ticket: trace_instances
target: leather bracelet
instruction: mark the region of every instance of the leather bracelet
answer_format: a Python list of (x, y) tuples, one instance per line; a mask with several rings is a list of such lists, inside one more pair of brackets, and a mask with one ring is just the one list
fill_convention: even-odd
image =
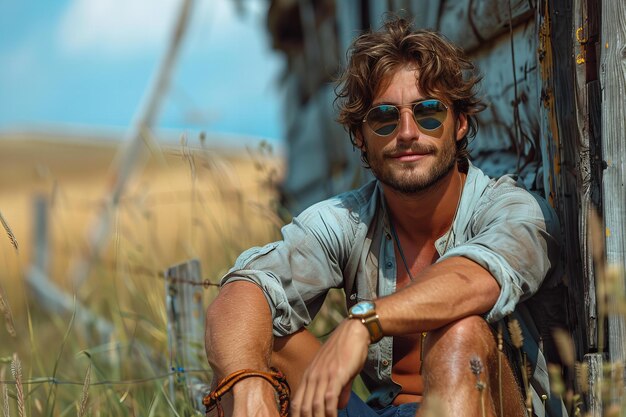
[(277, 393), (279, 405), (279, 412), (281, 417), (288, 417), (289, 405), (290, 388), (283, 373), (275, 368), (271, 368), (270, 372), (266, 372), (250, 369), (243, 369), (235, 372), (218, 381), (216, 388), (203, 398), (203, 404), (206, 410), (205, 412), (207, 417), (212, 410), (217, 408), (218, 417), (224, 417), (224, 412), (220, 401), (222, 396), (232, 389), (235, 384), (244, 379), (252, 377), (259, 377), (265, 379), (273, 386)]

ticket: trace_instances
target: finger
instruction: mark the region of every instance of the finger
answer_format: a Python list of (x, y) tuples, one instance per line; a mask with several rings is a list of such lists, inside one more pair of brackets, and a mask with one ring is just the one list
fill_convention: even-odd
[(301, 417), (314, 417), (313, 407), (316, 391), (317, 393), (317, 387), (319, 383), (318, 379), (318, 375), (314, 371), (309, 373), (303, 394), (301, 406)]
[(327, 414), (325, 413), (326, 409), (326, 396), (327, 390), (329, 386), (327, 377), (320, 380), (317, 385), (313, 394), (312, 401), (312, 413), (314, 417), (323, 417)]
[(326, 390), (325, 397), (325, 417), (336, 417), (337, 415), (338, 403), (341, 387), (335, 378)]
[(306, 379), (307, 378), (303, 377), (300, 385), (296, 392), (293, 395), (290, 402), (290, 417), (301, 417), (301, 411), (302, 403), (304, 395), (304, 391), (306, 390)]
[(314, 392), (317, 382), (308, 369), (303, 376), (301, 383), (297, 391), (292, 400), (291, 407), (291, 416), (296, 417), (312, 417), (312, 405), (311, 407)]

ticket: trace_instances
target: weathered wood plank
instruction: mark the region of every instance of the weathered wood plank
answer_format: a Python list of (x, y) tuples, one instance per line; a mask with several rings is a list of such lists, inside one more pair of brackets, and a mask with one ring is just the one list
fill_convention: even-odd
[(594, 69), (587, 66), (587, 48), (592, 47), (588, 13), (588, 0), (575, 0), (573, 10), (573, 34), (574, 38), (572, 56), (576, 57), (575, 75), (576, 99), (576, 119), (580, 140), (578, 174), (581, 187), (579, 191), (581, 208), (579, 219), (579, 224), (582, 259), (584, 274), (583, 290), (585, 319), (587, 328), (587, 345), (589, 349), (597, 349), (598, 332), (596, 294), (594, 270), (591, 242), (587, 235), (588, 231), (588, 216), (594, 204), (592, 200), (592, 184), (598, 184), (599, 178), (592, 175), (590, 152), (590, 142), (595, 142), (601, 139), (592, 135), (595, 133), (591, 127), (592, 119), (590, 112), (599, 110), (589, 100), (594, 100), (595, 94), (589, 92), (587, 71)]
[(539, 45), (538, 52), (541, 78), (540, 117), (540, 133), (542, 140), (542, 150), (546, 196), (556, 210), (561, 222), (562, 237), (564, 245), (562, 253), (569, 293), (571, 322), (574, 332), (574, 339), (580, 355), (590, 350), (585, 320), (586, 315), (584, 303), (580, 296), (585, 290), (580, 238), (586, 232), (579, 229), (582, 223), (580, 219), (581, 197), (580, 192), (583, 188), (580, 170), (580, 156), (583, 149), (577, 128), (575, 86), (575, 64), (572, 58), (573, 40), (573, 14), (571, 2), (567, 0), (558, 0), (552, 1), (542, 0), (538, 7), (538, 31)]
[[(626, 60), (626, 8), (622, 1), (602, 0), (601, 56), (600, 79), (602, 87), (603, 102), (602, 115), (602, 150), (607, 166), (603, 176), (603, 210), (606, 229), (606, 255), (608, 263), (626, 267), (626, 179), (626, 142), (623, 135), (626, 130)], [(626, 322), (623, 316), (612, 314), (609, 317), (609, 352), (611, 361), (625, 363), (626, 359)], [(614, 292), (611, 296), (618, 297)]]
[[(540, 159), (539, 125), (537, 104), (539, 97), (536, 50), (537, 46), (534, 21), (528, 21), (523, 25), (516, 27), (513, 33), (513, 42), (511, 46), (511, 36), (507, 33), (500, 36), (491, 43), (489, 48), (480, 49), (470, 56), (485, 77), (481, 87), (481, 93), (488, 105), (487, 109), (478, 116), (480, 128), (476, 139), (470, 146), (475, 162), (491, 176), (496, 176), (517, 171), (523, 173), (526, 185), (534, 189), (541, 188), (542, 182), (537, 186), (535, 181)], [(517, 105), (518, 115), (514, 113)]]
[(592, 417), (602, 417), (603, 413), (602, 385), (603, 379), (603, 354), (599, 353), (592, 354), (588, 354), (584, 356), (584, 362), (588, 368), (588, 376), (587, 381), (578, 381), (582, 384), (587, 383), (586, 391), (583, 387), (578, 387), (579, 391), (577, 392), (586, 392), (586, 400), (587, 416)]
[(160, 151), (155, 145), (153, 137), (150, 130), (157, 118), (170, 82), (186, 31), (188, 29), (193, 9), (194, 0), (183, 0), (181, 4), (168, 46), (159, 65), (154, 82), (146, 94), (145, 101), (140, 108), (135, 122), (128, 134), (126, 144), (120, 151), (117, 159), (118, 163), (109, 182), (109, 187), (104, 194), (102, 208), (94, 223), (90, 228), (87, 238), (89, 250), (88, 254), (73, 267), (72, 277), (75, 287), (79, 288), (87, 280), (92, 265), (102, 253), (109, 240), (115, 211), (124, 192), (133, 174), (139, 170), (147, 150), (151, 150), (155, 155), (160, 156)]
[(501, 34), (509, 31), (509, 23), (515, 26), (526, 21), (534, 16), (534, 11), (531, 0), (488, 0), (484, 1), (464, 0), (447, 0), (444, 5), (439, 21), (439, 29), (455, 43), (460, 46), (467, 52), (472, 51)]

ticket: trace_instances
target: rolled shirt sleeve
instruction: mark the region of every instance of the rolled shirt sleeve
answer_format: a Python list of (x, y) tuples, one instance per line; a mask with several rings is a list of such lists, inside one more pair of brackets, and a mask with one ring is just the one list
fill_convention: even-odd
[(455, 256), (461, 256), (472, 260), (490, 272), (500, 285), (500, 294), (495, 304), (485, 317), (488, 322), (498, 321), (515, 310), (516, 305), (535, 294), (546, 278), (550, 278), (556, 270), (559, 259), (559, 227), (557, 218), (552, 209), (545, 200), (516, 186), (509, 182), (497, 182), (477, 209), (473, 221), (468, 224), (469, 230), (465, 231), (470, 237), (464, 242), (447, 251), (439, 260)]
[(271, 310), (273, 321), (273, 331), (276, 336), (288, 335), (309, 324), (320, 308), (329, 289), (341, 287), (343, 283), (343, 267), (350, 252), (356, 231), (356, 222), (345, 220), (350, 218), (350, 209), (343, 198), (338, 197), (317, 204), (306, 210), (281, 230), (283, 239), (265, 246), (252, 248), (241, 254), (233, 267), (221, 280), (221, 286), (234, 281), (245, 280), (256, 284), (263, 290)]

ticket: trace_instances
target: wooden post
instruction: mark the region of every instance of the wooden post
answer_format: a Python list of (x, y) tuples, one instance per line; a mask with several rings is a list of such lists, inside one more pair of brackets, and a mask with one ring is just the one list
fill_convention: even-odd
[(77, 300), (72, 295), (65, 292), (49, 279), (48, 272), (48, 261), (49, 255), (48, 240), (48, 201), (46, 196), (37, 195), (33, 203), (34, 211), (33, 260), (26, 277), (26, 281), (31, 292), (36, 299), (39, 306), (50, 313), (59, 314), (70, 314), (75, 313), (75, 320), (85, 328), (93, 328), (102, 340), (110, 340), (115, 329), (112, 323), (96, 315)]
[[(606, 230), (606, 255), (608, 264), (626, 266), (626, 142), (623, 135), (626, 130), (626, 60), (626, 7), (623, 1), (602, 0), (602, 24), (600, 50), (601, 61), (600, 80), (602, 88), (602, 144), (603, 156), (606, 166), (603, 177), (603, 211)], [(624, 317), (616, 314), (609, 314), (609, 359), (613, 362), (626, 363), (626, 323)], [(623, 294), (610, 293), (611, 297), (623, 296)], [(617, 286), (623, 291), (624, 282)]]
[(33, 246), (34, 250), (32, 268), (38, 268), (43, 274), (48, 275), (48, 262), (49, 258), (48, 253), (48, 200), (46, 196), (39, 194), (35, 196), (33, 204), (34, 212), (34, 221)]
[(588, 349), (594, 352), (598, 347), (598, 317), (594, 267), (591, 244), (592, 240), (587, 235), (589, 214), (593, 207), (599, 208), (601, 204), (601, 172), (598, 153), (601, 141), (599, 130), (600, 108), (599, 86), (595, 53), (596, 44), (599, 40), (598, 26), (599, 12), (597, 8), (596, 0), (575, 0), (574, 6), (572, 35), (574, 39), (572, 54), (575, 60), (576, 116), (580, 141), (579, 171), (581, 180), (580, 198), (581, 212), (579, 218), (579, 225), (582, 260), (585, 281), (582, 287), (584, 299), (584, 309)]
[(589, 351), (589, 346), (595, 344), (587, 332), (587, 313), (581, 296), (589, 285), (589, 279), (583, 266), (583, 258), (588, 258), (582, 251), (581, 243), (587, 231), (581, 227), (585, 222), (580, 218), (586, 216), (581, 210), (585, 186), (585, 167), (589, 163), (580, 161), (588, 157), (588, 151), (579, 135), (576, 102), (576, 70), (572, 52), (574, 43), (573, 36), (573, 10), (570, 0), (543, 1), (538, 3), (538, 61), (541, 76), (540, 119), (540, 129), (546, 197), (554, 207), (560, 219), (563, 245), (562, 254), (569, 292), (570, 314), (570, 324), (573, 328), (573, 337), (577, 348), (578, 358)]
[[(584, 356), (584, 363), (586, 363), (588, 367), (587, 393), (585, 397), (586, 401), (587, 412), (586, 416), (593, 417), (602, 417), (603, 413), (602, 388), (603, 378), (603, 354), (599, 353), (592, 354), (588, 354)], [(578, 381), (582, 383), (584, 381)]]
[(198, 377), (189, 375), (186, 370), (196, 370), (206, 368), (206, 363), (204, 351), (204, 326), (203, 291), (200, 267), (198, 259), (194, 259), (168, 268), (165, 272), (165, 286), (167, 313), (167, 323), (171, 369), (177, 373), (170, 377), (170, 398), (175, 404), (175, 390), (182, 390), (186, 399), (191, 402), (196, 410), (203, 410), (202, 399), (208, 388)]
[(72, 278), (76, 288), (80, 287), (88, 277), (92, 265), (100, 256), (108, 242), (115, 211), (131, 177), (138, 169), (146, 150), (146, 146), (157, 155), (162, 157), (155, 143), (150, 130), (158, 116), (179, 54), (184, 36), (190, 20), (193, 8), (193, 0), (183, 0), (180, 9), (169, 43), (162, 60), (157, 70), (155, 78), (147, 93), (145, 103), (141, 108), (135, 123), (129, 133), (124, 147), (119, 153), (118, 163), (109, 183), (109, 188), (105, 194), (103, 207), (96, 220), (90, 229), (87, 238), (89, 245), (89, 252), (86, 257), (73, 266)]
[(439, 24), (440, 29), (449, 37), (452, 42), (463, 48), (466, 53), (471, 53), (475, 50), (484, 46), (485, 42), (493, 39), (497, 36), (509, 31), (509, 22), (514, 26), (524, 22), (533, 15), (534, 10), (530, 2), (526, 0), (486, 0), (481, 1), (465, 0), (456, 1), (446, 1), (444, 5), (445, 9), (441, 14)]

